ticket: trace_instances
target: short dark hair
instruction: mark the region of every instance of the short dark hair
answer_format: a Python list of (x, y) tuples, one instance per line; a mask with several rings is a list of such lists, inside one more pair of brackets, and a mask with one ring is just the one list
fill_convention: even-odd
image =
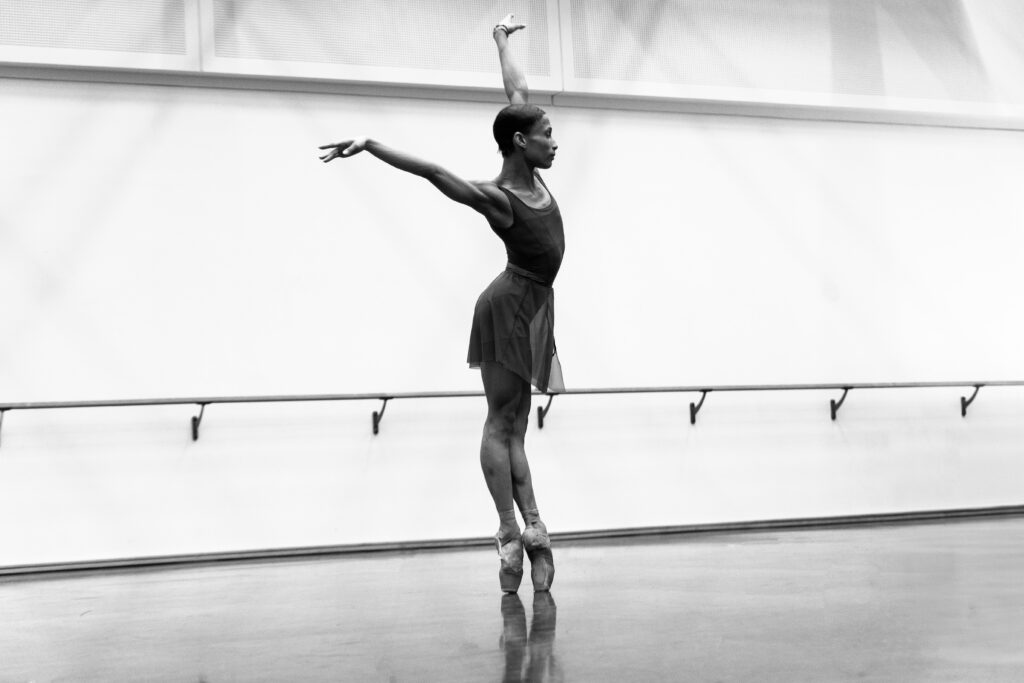
[(504, 107), (497, 115), (493, 124), (493, 135), (503, 156), (508, 156), (514, 149), (513, 137), (516, 132), (527, 133), (539, 121), (546, 115), (545, 111), (535, 105), (527, 104), (515, 104)]

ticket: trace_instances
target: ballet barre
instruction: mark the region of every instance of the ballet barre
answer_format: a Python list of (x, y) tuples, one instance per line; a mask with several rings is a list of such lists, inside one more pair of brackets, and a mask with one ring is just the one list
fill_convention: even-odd
[[(486, 395), (481, 391), (436, 391), (430, 392), (242, 396), (42, 402), (0, 403), (0, 437), (5, 415), (11, 411), (54, 409), (107, 408), (183, 405), (197, 406), (200, 410), (190, 420), (192, 441), (199, 439), (201, 425), (207, 406), (220, 404), (275, 403), (352, 401), (381, 401), (380, 411), (372, 411), (372, 434), (378, 434), (387, 404), (391, 400), (412, 399), (482, 398)], [(966, 418), (968, 408), (975, 400), (982, 387), (999, 387), (1024, 386), (1024, 381), (953, 381), (947, 382), (790, 384), (786, 385), (713, 385), (566, 389), (558, 392), (534, 392), (534, 396), (547, 396), (547, 405), (537, 407), (538, 428), (542, 429), (555, 396), (679, 393), (701, 393), (700, 402), (689, 404), (691, 425), (696, 424), (697, 416), (710, 393), (720, 392), (825, 391), (842, 391), (840, 399), (830, 399), (830, 414), (833, 422), (851, 390), (931, 388), (974, 388), (970, 397), (960, 396), (960, 415)]]
[(961, 416), (966, 417), (968, 408), (975, 399), (981, 387), (1012, 386), (1024, 386), (1024, 381), (961, 381), (957, 382), (857, 383), (851, 383), (767, 385), (746, 385), (654, 387), (630, 388), (574, 389), (548, 394), (549, 400), (545, 408), (537, 407), (538, 427), (543, 428), (545, 418), (550, 409), (554, 395), (583, 395), (648, 393), (701, 393), (700, 402), (689, 404), (691, 425), (696, 424), (696, 419), (709, 393), (716, 392), (806, 391), (821, 391), (834, 390), (843, 392), (839, 400), (830, 399), (831, 420), (836, 421), (838, 411), (846, 400), (849, 392), (854, 389), (948, 388), (973, 387), (974, 391), (970, 398), (960, 397)]

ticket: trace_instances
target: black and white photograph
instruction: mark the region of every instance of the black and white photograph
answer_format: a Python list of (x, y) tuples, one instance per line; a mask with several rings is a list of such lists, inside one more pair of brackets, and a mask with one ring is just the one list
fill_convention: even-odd
[(1024, 681), (1024, 186), (1024, 2), (1007, 0), (0, 0), (0, 683), (84, 682), (781, 682), (1012, 683)]

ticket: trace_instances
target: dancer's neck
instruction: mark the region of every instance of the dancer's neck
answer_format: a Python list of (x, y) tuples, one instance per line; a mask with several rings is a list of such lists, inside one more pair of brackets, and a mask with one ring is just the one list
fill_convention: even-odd
[(536, 192), (537, 184), (535, 170), (520, 154), (504, 158), (502, 169), (496, 181), (499, 185), (532, 193)]

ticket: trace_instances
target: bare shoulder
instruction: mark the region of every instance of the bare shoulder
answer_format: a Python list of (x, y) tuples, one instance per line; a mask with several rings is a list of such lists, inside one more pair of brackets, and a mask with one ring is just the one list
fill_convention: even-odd
[(491, 180), (484, 180), (480, 181), (469, 181), (488, 197), (501, 200), (504, 199), (507, 203), (507, 199), (504, 194), (499, 188), (495, 181)]
[(470, 181), (473, 186), (486, 197), (487, 209), (481, 211), (492, 225), (499, 228), (508, 227), (513, 221), (511, 204), (508, 198), (493, 180), (484, 181)]
[(485, 180), (483, 181), (470, 181), (474, 186), (487, 197), (488, 201), (498, 207), (503, 209), (511, 207), (508, 198), (505, 194), (498, 186), (496, 182), (492, 180)]

